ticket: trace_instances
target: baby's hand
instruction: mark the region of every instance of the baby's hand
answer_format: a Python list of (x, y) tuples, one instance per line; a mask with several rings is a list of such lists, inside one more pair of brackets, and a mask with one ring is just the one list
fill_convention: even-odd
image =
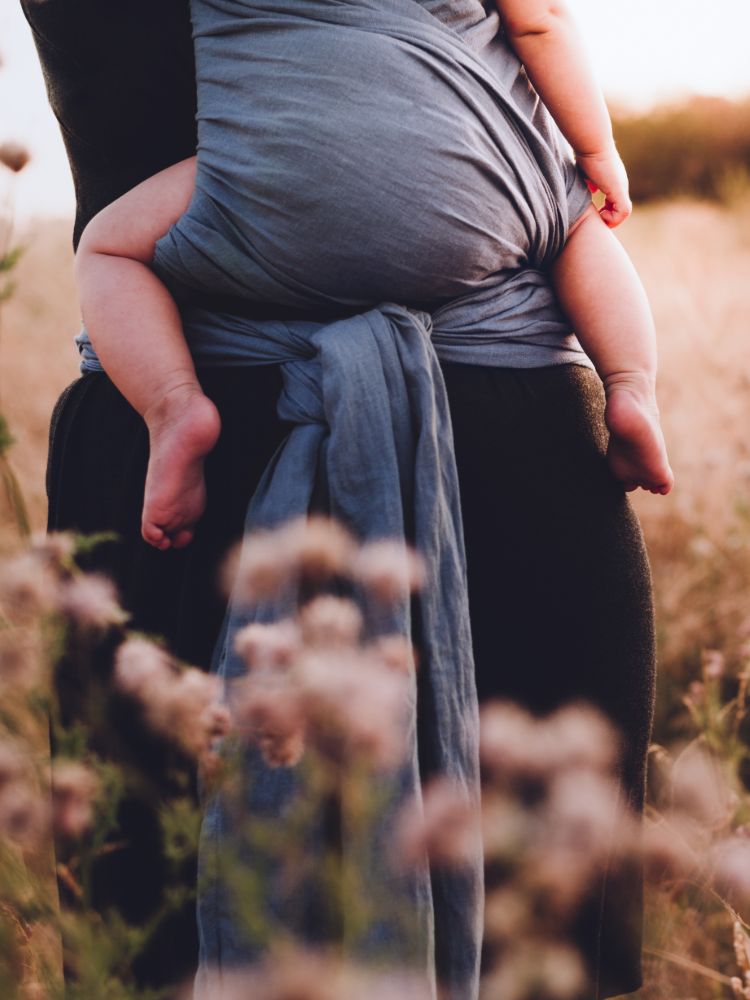
[(587, 180), (591, 192), (601, 191), (605, 197), (605, 204), (599, 211), (600, 216), (610, 228), (614, 228), (627, 219), (633, 210), (629, 194), (628, 177), (623, 163), (614, 147), (610, 152), (602, 154), (580, 154), (575, 157)]

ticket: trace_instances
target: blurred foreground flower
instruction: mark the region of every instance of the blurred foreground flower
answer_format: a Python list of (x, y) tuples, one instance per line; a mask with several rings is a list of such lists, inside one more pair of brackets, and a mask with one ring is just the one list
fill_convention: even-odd
[(80, 837), (91, 828), (94, 818), (94, 806), (101, 789), (99, 778), (92, 769), (77, 761), (56, 760), (53, 765), (52, 776), (52, 822), (55, 833), (63, 838), (76, 839)]
[(343, 961), (338, 957), (285, 946), (257, 965), (229, 973), (207, 973), (193, 993), (192, 987), (181, 1000), (289, 1000), (431, 1000), (433, 994), (424, 978), (412, 973), (394, 970), (378, 973)]
[(410, 804), (401, 814), (395, 833), (393, 848), (394, 860), (398, 866), (417, 866), (427, 857), (433, 865), (445, 867), (460, 867), (470, 862), (476, 856), (481, 830), (478, 803), (474, 804), (468, 801), (465, 793), (447, 777), (440, 777), (430, 782), (424, 790), (423, 801)]
[(121, 690), (139, 702), (149, 723), (162, 735), (175, 741), (191, 756), (199, 757), (209, 751), (214, 739), (228, 732), (230, 721), (228, 709), (220, 702), (221, 686), (219, 679), (194, 668), (180, 669), (162, 648), (144, 638), (132, 637), (120, 645), (116, 654), (115, 677)]
[(13, 172), (18, 173), (27, 165), (30, 159), (30, 155), (27, 149), (18, 142), (8, 141), (0, 144), (0, 163)]
[(0, 743), (0, 840), (5, 839), (25, 849), (31, 849), (36, 846), (46, 827), (48, 815), (44, 800), (33, 782), (28, 761), (17, 744), (3, 739)]

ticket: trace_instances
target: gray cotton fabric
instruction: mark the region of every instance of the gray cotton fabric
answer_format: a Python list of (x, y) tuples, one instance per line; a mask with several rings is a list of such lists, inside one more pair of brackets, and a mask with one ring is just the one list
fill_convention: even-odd
[[(362, 538), (409, 537), (425, 558), (430, 584), (417, 602), (421, 651), (419, 722), (413, 688), (409, 759), (399, 772), (378, 779), (385, 806), (358, 843), (340, 846), (368, 866), (373, 916), (366, 932), (343, 934), (352, 956), (402, 961), (423, 970), (434, 995), (436, 977), (451, 1000), (477, 997), (483, 896), (481, 851), (461, 870), (394, 872), (386, 863), (395, 810), (410, 794), (420, 795), (422, 768), (447, 773), (469, 801), (479, 800), (478, 729), (459, 497), (448, 406), (438, 359), (499, 366), (536, 367), (565, 363), (589, 364), (554, 300), (546, 270), (591, 198), (501, 32), (497, 15), (472, 0), (192, 0), (198, 87), (199, 150), (196, 189), (187, 212), (158, 243), (153, 266), (182, 303), (186, 337), (199, 364), (281, 364), (285, 383), (278, 414), (294, 426), (260, 482), (248, 512), (247, 529), (272, 526), (322, 503)], [(195, 995), (207, 995), (208, 978), (254, 958), (263, 947), (242, 931), (221, 875), (222, 850), (237, 841), (241, 818), (216, 797), (207, 803), (202, 835), (200, 908), (201, 964)], [(313, 878), (290, 896), (273, 858), (256, 847), (243, 853), (264, 884), (269, 917), (310, 942), (319, 939), (326, 900)], [(286, 816), (305, 793), (305, 768), (269, 768), (251, 751), (246, 760), (248, 816)], [(195, 291), (284, 307), (343, 313), (336, 322), (255, 320), (189, 305)], [(250, 621), (284, 615), (283, 606), (250, 610), (233, 599), (216, 650), (214, 669), (228, 680), (244, 669), (232, 649), (236, 632)], [(303, 839), (314, 869), (330, 833), (322, 817), (308, 825)], [(368, 618), (372, 630), (413, 633), (412, 607), (405, 601), (386, 623)], [(80, 343), (86, 370), (98, 366), (85, 334)]]

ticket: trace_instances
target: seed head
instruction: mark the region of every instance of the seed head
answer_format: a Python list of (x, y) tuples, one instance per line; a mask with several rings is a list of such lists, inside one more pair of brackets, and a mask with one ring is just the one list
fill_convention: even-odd
[(74, 577), (61, 584), (58, 601), (60, 610), (71, 619), (83, 627), (95, 629), (103, 629), (113, 625), (123, 624), (128, 616), (119, 605), (116, 590), (112, 582), (103, 576), (92, 573)]
[(362, 615), (356, 606), (352, 601), (327, 595), (316, 598), (302, 607), (299, 616), (302, 640), (309, 647), (326, 647), (331, 648), (353, 646), (358, 642), (362, 627)]
[(404, 599), (410, 594), (422, 588), (424, 584), (426, 575), (423, 563), (419, 556), (404, 543), (396, 540), (383, 540), (364, 545), (357, 554), (353, 566), (353, 576), (366, 590), (383, 603), (391, 604)]
[(30, 159), (30, 155), (27, 149), (17, 142), (8, 141), (4, 143), (0, 144), (0, 162), (12, 172), (17, 173), (21, 171), (28, 163)]
[(57, 835), (70, 839), (78, 839), (92, 826), (95, 802), (100, 792), (100, 782), (97, 775), (86, 765), (75, 761), (56, 761), (53, 766), (52, 777), (52, 815), (53, 827)]

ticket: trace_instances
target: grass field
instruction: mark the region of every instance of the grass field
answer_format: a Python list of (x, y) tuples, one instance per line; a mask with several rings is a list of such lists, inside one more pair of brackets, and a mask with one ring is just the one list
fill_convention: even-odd
[[(620, 232), (649, 291), (659, 330), (661, 359), (660, 401), (678, 487), (668, 499), (634, 495), (650, 546), (661, 610), (662, 662), (665, 668), (694, 660), (701, 646), (732, 643), (750, 610), (745, 608), (748, 581), (745, 553), (750, 513), (750, 367), (746, 356), (750, 315), (750, 202), (727, 208), (707, 203), (675, 202), (641, 208)], [(12, 456), (38, 528), (45, 523), (44, 469), (49, 415), (57, 395), (77, 374), (77, 356), (72, 341), (79, 325), (67, 222), (36, 224), (19, 237), (26, 249), (17, 273), (17, 292), (4, 308), (0, 330), (0, 402), (17, 440)]]
[[(660, 666), (655, 740), (666, 743), (690, 732), (682, 697), (688, 683), (699, 678), (703, 651), (717, 648), (725, 654), (729, 678), (750, 638), (750, 365), (747, 354), (750, 312), (750, 201), (739, 198), (731, 207), (699, 202), (668, 202), (640, 208), (620, 236), (633, 257), (649, 292), (659, 330), (661, 358), (660, 401), (677, 484), (670, 498), (635, 495), (651, 555), (659, 613)], [(17, 440), (11, 457), (27, 498), (34, 527), (43, 528), (45, 515), (44, 473), (49, 416), (58, 393), (77, 376), (77, 355), (72, 341), (78, 326), (68, 222), (38, 222), (19, 237), (26, 249), (16, 275), (17, 289), (0, 317), (0, 406)], [(731, 952), (731, 925), (724, 920), (712, 925), (723, 944), (713, 947), (705, 912), (687, 907), (664, 909), (663, 898), (649, 910), (648, 939), (652, 945), (717, 968)], [(650, 967), (651, 982), (642, 993), (643, 999), (731, 997), (724, 982), (677, 971), (661, 961)], [(12, 544), (9, 509), (3, 508), (0, 547)], [(604, 286), (600, 293), (616, 306), (616, 296)]]

